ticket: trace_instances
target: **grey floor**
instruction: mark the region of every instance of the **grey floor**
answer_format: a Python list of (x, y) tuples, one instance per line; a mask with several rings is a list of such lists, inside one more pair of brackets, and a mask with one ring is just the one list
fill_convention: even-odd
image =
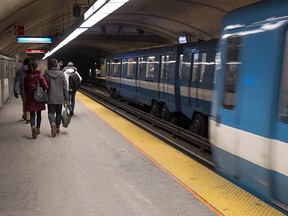
[(174, 180), (138, 151), (105, 123), (77, 100), (75, 114), (68, 129), (61, 129), (61, 133), (54, 138), (50, 134), (50, 128), (48, 124), (47, 111), (42, 112), (42, 133), (36, 140), (32, 139), (30, 125), (21, 120), (21, 100), (13, 98), (0, 109), (0, 216), (115, 216), (162, 216), (215, 215), (210, 210)]

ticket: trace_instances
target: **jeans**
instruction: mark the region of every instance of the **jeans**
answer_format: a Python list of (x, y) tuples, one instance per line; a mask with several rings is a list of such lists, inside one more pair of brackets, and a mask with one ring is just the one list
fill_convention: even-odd
[(61, 123), (62, 104), (48, 104), (48, 117), (50, 125), (53, 123), (56, 123), (56, 127), (59, 128)]
[[(41, 124), (41, 119), (42, 119), (41, 115), (41, 111), (30, 111), (30, 121), (31, 127), (34, 126), (35, 126), (35, 120), (36, 122), (36, 127), (39, 128), (40, 128)], [(35, 113), (36, 115), (37, 113), (37, 119), (36, 117)]]
[(68, 91), (68, 107), (70, 110), (70, 111), (74, 112), (75, 104), (75, 98), (76, 92), (74, 91)]

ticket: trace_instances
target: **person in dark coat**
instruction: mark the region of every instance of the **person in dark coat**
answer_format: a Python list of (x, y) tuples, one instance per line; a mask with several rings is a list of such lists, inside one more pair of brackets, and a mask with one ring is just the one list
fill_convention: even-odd
[[(41, 119), (42, 119), (41, 114), (42, 110), (46, 110), (45, 103), (43, 103), (34, 101), (33, 94), (33, 90), (35, 89), (37, 82), (37, 78), (38, 78), (42, 87), (48, 91), (49, 87), (44, 77), (38, 69), (37, 70), (38, 66), (36, 63), (32, 63), (28, 65), (28, 70), (26, 71), (26, 75), (24, 81), (24, 88), (26, 100), (25, 101), (25, 111), (29, 111), (30, 113), (30, 121), (32, 133), (32, 136), (35, 140), (40, 133)], [(36, 128), (35, 125), (35, 121), (36, 123)]]
[(21, 68), (16, 71), (16, 75), (15, 77), (13, 89), (14, 95), (17, 99), (18, 98), (20, 94), (22, 101), (22, 111), (23, 111), (22, 115), (22, 119), (26, 120), (26, 123), (30, 123), (30, 113), (25, 111), (24, 109), (25, 105), (25, 99), (24, 82), (25, 76), (28, 69), (28, 64), (29, 66), (30, 60), (27, 58), (25, 58), (23, 62), (23, 64)]
[(55, 137), (57, 133), (60, 133), (60, 126), (62, 118), (61, 116), (62, 112), (62, 106), (63, 104), (67, 104), (68, 100), (67, 84), (65, 78), (64, 72), (61, 70), (57, 60), (55, 59), (51, 59), (48, 63), (48, 68), (49, 70), (45, 72), (45, 77), (47, 81), (49, 86), (48, 97), (48, 117), (51, 127), (51, 133), (52, 137)]

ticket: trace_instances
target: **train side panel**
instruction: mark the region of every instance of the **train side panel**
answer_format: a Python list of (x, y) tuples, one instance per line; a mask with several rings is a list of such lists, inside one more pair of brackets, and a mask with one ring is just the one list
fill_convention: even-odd
[(143, 106), (145, 105), (150, 107), (156, 104), (156, 108), (155, 113), (161, 114), (161, 107), (166, 104), (165, 108), (171, 112), (176, 112), (175, 80), (177, 46), (169, 46), (167, 47), (157, 48), (117, 54), (109, 56), (108, 59), (109, 64), (107, 66), (108, 73), (107, 78), (107, 87), (110, 91), (112, 97), (116, 98), (118, 97)]

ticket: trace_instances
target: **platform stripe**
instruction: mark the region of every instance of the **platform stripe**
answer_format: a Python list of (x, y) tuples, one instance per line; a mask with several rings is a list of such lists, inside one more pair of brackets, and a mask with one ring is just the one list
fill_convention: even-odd
[(154, 137), (142, 129), (134, 125), (130, 122), (126, 120), (80, 93), (77, 93), (77, 100), (80, 100), (85, 106), (96, 114), (100, 118), (120, 134), (141, 152), (150, 159), (167, 173), (175, 179), (186, 189), (218, 215), (222, 214), (225, 215), (285, 215), (280, 212), (223, 178), (192, 159)]

